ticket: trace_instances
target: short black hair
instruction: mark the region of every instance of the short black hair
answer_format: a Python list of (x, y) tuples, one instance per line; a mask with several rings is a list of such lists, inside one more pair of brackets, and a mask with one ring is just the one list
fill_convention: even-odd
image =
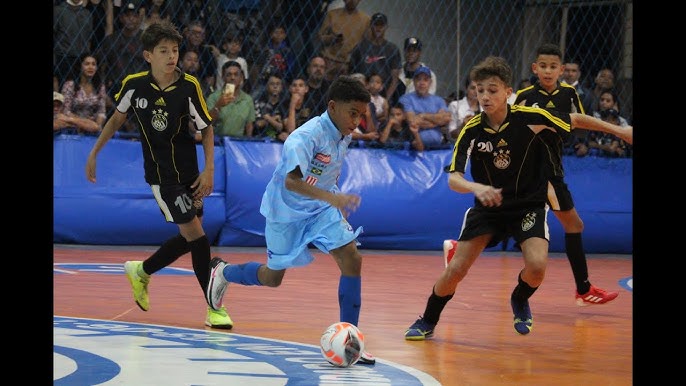
[(551, 43), (545, 43), (538, 47), (538, 48), (536, 52), (536, 57), (537, 57), (541, 55), (551, 55), (556, 56), (562, 59), (562, 52), (558, 45)]
[(141, 35), (140, 39), (144, 50), (152, 52), (156, 46), (163, 40), (168, 40), (173, 41), (180, 45), (183, 40), (183, 37), (172, 22), (165, 20), (153, 23), (146, 28)]
[(369, 92), (360, 81), (349, 75), (342, 75), (335, 79), (329, 87), (327, 94), (327, 101), (332, 100), (342, 102), (347, 102), (356, 101), (368, 103), (371, 101), (371, 96)]

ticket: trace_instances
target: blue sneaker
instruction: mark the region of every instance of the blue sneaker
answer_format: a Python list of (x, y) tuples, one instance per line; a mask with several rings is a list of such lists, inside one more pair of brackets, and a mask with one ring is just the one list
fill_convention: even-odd
[(437, 324), (432, 324), (427, 322), (421, 317), (415, 321), (405, 332), (405, 339), (415, 341), (424, 340), (433, 336), (434, 329)]
[(528, 300), (521, 302), (517, 302), (513, 299), (511, 299), (511, 305), (514, 315), (514, 327), (516, 331), (520, 334), (525, 335), (529, 333), (532, 329), (533, 319), (529, 305)]

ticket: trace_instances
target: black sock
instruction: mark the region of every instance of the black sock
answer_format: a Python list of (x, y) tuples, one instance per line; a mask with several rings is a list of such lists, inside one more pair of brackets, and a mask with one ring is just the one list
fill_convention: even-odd
[(574, 278), (578, 293), (583, 294), (587, 293), (590, 289), (590, 283), (588, 279), (588, 270), (586, 258), (583, 248), (581, 233), (565, 233), (565, 247), (567, 256), (570, 263)]
[(206, 293), (207, 286), (209, 282), (210, 266), (211, 254), (210, 243), (205, 234), (204, 236), (187, 243), (189, 244), (192, 257), (192, 263), (195, 274), (198, 281), (204, 294)]
[(154, 254), (144, 261), (142, 265), (144, 272), (150, 275), (171, 264), (184, 254), (191, 250), (185, 238), (180, 234), (179, 234), (169, 239), (162, 244)]
[(440, 314), (441, 314), (447, 302), (453, 298), (454, 294), (449, 295), (442, 297), (437, 296), (432, 287), (432, 295), (428, 298), (426, 307), (423, 315), (423, 319), (428, 323), (437, 324), (440, 318)]
[(529, 299), (537, 289), (539, 287), (531, 287), (529, 284), (522, 280), (521, 275), (521, 270), (518, 276), (518, 285), (514, 289), (511, 295), (511, 299), (517, 301), (524, 301)]

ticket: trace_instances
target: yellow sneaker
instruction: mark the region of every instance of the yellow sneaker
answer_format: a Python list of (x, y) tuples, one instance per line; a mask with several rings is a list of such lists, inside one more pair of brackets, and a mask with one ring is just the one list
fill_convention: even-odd
[(217, 311), (208, 306), (207, 309), (207, 315), (205, 325), (212, 328), (225, 329), (231, 329), (233, 326), (233, 322), (227, 312), (225, 307), (221, 306)]
[(135, 303), (144, 311), (148, 311), (149, 307), (148, 285), (150, 280), (150, 275), (146, 278), (141, 277), (138, 273), (139, 266), (142, 266), (142, 261), (126, 261), (124, 264), (125, 273), (132, 287)]

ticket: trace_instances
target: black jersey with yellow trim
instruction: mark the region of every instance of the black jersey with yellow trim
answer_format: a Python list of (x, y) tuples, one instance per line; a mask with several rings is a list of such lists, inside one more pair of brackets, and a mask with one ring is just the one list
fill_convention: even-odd
[(177, 68), (178, 79), (166, 88), (161, 89), (148, 70), (124, 77), (121, 89), (115, 96), (117, 110), (123, 113), (132, 115), (141, 129), (140, 135), (144, 158), (145, 179), (147, 183), (159, 185), (185, 184), (193, 181), (199, 174), (195, 139), (189, 131), (189, 124), (192, 120), (198, 130), (203, 130), (212, 123), (199, 82), (194, 76), (185, 73)]
[[(537, 107), (552, 111), (557, 111), (563, 113), (585, 113), (581, 100), (576, 90), (573, 86), (558, 81), (558, 85), (552, 92), (548, 92), (537, 82), (526, 88), (518, 91), (514, 104), (522, 104), (526, 106)], [(551, 153), (551, 162), (549, 171), (553, 176), (563, 177), (564, 173), (562, 165), (562, 159), (563, 149), (565, 142), (569, 143), (573, 138), (569, 136), (561, 136), (549, 131), (541, 132), (541, 137)]]
[[(569, 115), (543, 109), (508, 104), (508, 115), (499, 128), (490, 128), (485, 114), (481, 112), (468, 121), (457, 139), (453, 149), (452, 162), (447, 171), (465, 173), (469, 162), (471, 176), (473, 181), (502, 189), (503, 201), (499, 208), (512, 208), (545, 203), (547, 196), (547, 184), (548, 176), (540, 166), (549, 155), (538, 134), (542, 131), (552, 131), (556, 135), (567, 133), (571, 130), (571, 119)], [(475, 197), (475, 206), (482, 207), (481, 203)]]

